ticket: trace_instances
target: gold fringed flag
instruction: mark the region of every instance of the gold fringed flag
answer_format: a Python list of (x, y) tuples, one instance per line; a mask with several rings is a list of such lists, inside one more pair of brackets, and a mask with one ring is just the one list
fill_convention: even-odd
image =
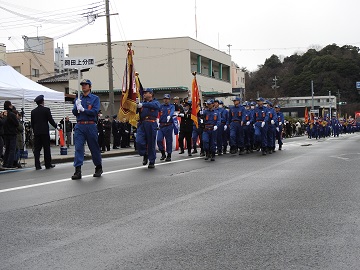
[(305, 114), (304, 118), (305, 124), (308, 124), (309, 120), (308, 108), (306, 106), (305, 108)]
[(197, 129), (198, 127), (198, 115), (197, 117), (199, 110), (199, 102), (200, 100), (199, 91), (196, 79), (196, 72), (191, 73), (194, 75), (193, 81), (192, 84), (192, 92), (191, 97), (192, 101), (191, 118), (196, 126)]
[(134, 65), (133, 60), (133, 50), (131, 49), (132, 43), (127, 43), (128, 51), (126, 61), (126, 65), (123, 78), (122, 91), (122, 95), (120, 103), (120, 107), (118, 115), (118, 119), (121, 121), (125, 118), (132, 126), (136, 126), (140, 115), (137, 114), (137, 109), (136, 98), (140, 98), (139, 89), (137, 86), (137, 81), (139, 82), (139, 86), (141, 85), (139, 80), (136, 78)]

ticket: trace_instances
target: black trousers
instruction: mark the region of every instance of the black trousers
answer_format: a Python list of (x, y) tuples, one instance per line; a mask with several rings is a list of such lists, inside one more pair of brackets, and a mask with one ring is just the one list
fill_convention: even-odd
[(45, 167), (47, 167), (47, 168), (51, 166), (51, 157), (50, 142), (50, 138), (49, 134), (43, 134), (39, 135), (35, 135), (34, 138), (34, 157), (35, 165), (36, 169), (41, 167), (40, 160), (40, 153), (43, 147), (44, 151), (44, 159)]
[(187, 146), (188, 152), (191, 152), (192, 146), (192, 131), (182, 131), (180, 130), (178, 141), (179, 143), (179, 147), (183, 152), (184, 148), (184, 139), (186, 140), (186, 144)]

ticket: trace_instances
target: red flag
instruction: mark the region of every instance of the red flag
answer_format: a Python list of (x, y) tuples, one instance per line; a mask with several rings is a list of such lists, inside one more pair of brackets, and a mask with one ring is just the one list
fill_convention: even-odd
[(139, 90), (137, 86), (137, 82), (135, 74), (135, 70), (133, 60), (133, 50), (131, 50), (131, 43), (128, 43), (128, 50), (125, 69), (124, 73), (122, 89), (122, 94), (119, 111), (118, 116), (119, 120), (121, 121), (125, 118), (132, 126), (136, 126), (140, 115), (137, 114), (137, 109), (136, 98), (139, 98)]
[(305, 124), (308, 124), (309, 118), (308, 112), (308, 108), (306, 106), (305, 108), (305, 115), (304, 119), (305, 117), (304, 121), (305, 119)]
[(196, 79), (196, 72), (193, 73), (194, 77), (192, 84), (192, 92), (191, 97), (192, 101), (191, 118), (196, 126), (197, 129), (198, 127), (198, 115), (197, 117), (199, 110), (199, 102), (200, 100), (199, 91)]

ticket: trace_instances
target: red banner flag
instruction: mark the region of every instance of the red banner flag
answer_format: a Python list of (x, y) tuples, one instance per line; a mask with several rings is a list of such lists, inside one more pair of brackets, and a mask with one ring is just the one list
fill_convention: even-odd
[(198, 120), (199, 104), (200, 98), (199, 91), (196, 79), (196, 72), (193, 72), (194, 78), (193, 77), (192, 88), (192, 92), (191, 97), (192, 101), (191, 118), (193, 120), (196, 127), (197, 129), (198, 127)]
[(304, 118), (305, 124), (308, 124), (309, 118), (308, 109), (309, 108), (305, 107), (305, 118), (304, 116), (305, 120)]
[(133, 60), (133, 51), (131, 48), (132, 44), (128, 42), (128, 50), (125, 69), (123, 79), (122, 91), (122, 95), (120, 105), (118, 117), (121, 122), (125, 118), (132, 126), (136, 126), (140, 115), (137, 114), (137, 109), (136, 98), (139, 98), (139, 90), (137, 84), (139, 85), (139, 81), (137, 79), (135, 74), (135, 70)]

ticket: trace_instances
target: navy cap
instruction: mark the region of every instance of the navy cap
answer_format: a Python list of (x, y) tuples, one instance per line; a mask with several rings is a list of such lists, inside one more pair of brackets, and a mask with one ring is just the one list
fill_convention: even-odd
[(274, 108), (280, 108), (282, 107), (278, 104), (274, 106), (276, 107)]
[(219, 101), (220, 100), (216, 99), (213, 101), (219, 103)]
[(265, 101), (264, 98), (260, 97), (255, 100), (258, 101), (264, 102)]
[(219, 104), (224, 104), (222, 100), (219, 100)]
[(253, 101), (251, 101), (250, 104), (251, 106), (255, 106), (257, 104)]
[(164, 99), (170, 99), (170, 94), (164, 94)]
[(232, 100), (235, 101), (241, 101), (240, 97), (236, 97)]
[(145, 92), (153, 93), (153, 89), (151, 88), (146, 88), (142, 91)]
[(116, 119), (117, 118), (117, 114), (114, 114), (113, 117), (113, 119)]
[(41, 95), (37, 96), (34, 100), (34, 102), (38, 103), (42, 101), (43, 99), (44, 101), (44, 95)]
[(80, 83), (80, 85), (87, 84), (91, 86), (92, 84), (90, 80), (88, 79), (83, 79)]
[(208, 99), (206, 103), (209, 104), (213, 104), (214, 102), (214, 100), (212, 99)]

